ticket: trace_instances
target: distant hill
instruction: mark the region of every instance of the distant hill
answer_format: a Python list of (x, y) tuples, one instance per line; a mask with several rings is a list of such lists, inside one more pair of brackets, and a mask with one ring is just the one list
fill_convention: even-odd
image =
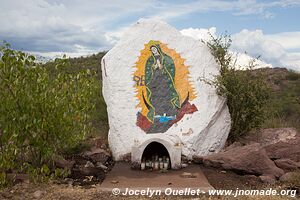
[[(93, 71), (96, 71), (100, 80), (102, 80), (101, 65), (101, 60), (103, 56), (104, 56), (106, 52), (99, 52), (99, 53), (84, 57), (68, 58), (68, 59), (70, 63), (70, 67), (66, 69), (65, 70), (71, 73), (73, 72), (77, 72), (84, 69), (89, 69)], [(50, 61), (44, 64), (50, 70), (54, 68), (54, 63)]]
[(272, 95), (271, 100), (269, 106), (270, 115), (269, 119), (265, 122), (264, 126), (267, 127), (294, 127), (300, 130), (300, 73), (288, 70), (285, 68), (263, 68), (258, 70), (262, 71), (264, 75), (272, 90)]

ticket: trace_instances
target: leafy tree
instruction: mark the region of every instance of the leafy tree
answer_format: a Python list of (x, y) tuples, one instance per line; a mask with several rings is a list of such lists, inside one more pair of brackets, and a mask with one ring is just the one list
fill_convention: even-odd
[(20, 51), (12, 50), (7, 44), (1, 47), (0, 52), (1, 57), (0, 62), (0, 152), (0, 176), (5, 177), (5, 172), (12, 169), (17, 169), (21, 171), (32, 171), (32, 169), (41, 169), (40, 172), (48, 172), (47, 165), (51, 163), (55, 155), (75, 146), (91, 131), (91, 114), (95, 107), (95, 98), (100, 90), (99, 82), (97, 81), (95, 72), (89, 70), (82, 70), (76, 73), (70, 74), (61, 69), (69, 66), (68, 59), (57, 59), (52, 63), (56, 66), (54, 75), (49, 73), (47, 69), (35, 61), (35, 57)]
[(251, 61), (248, 66), (245, 66), (245, 70), (238, 70), (234, 63), (233, 57), (229, 50), (231, 43), (230, 37), (225, 35), (218, 38), (214, 38), (206, 44), (210, 49), (220, 67), (220, 75), (216, 77), (217, 78), (210, 83), (216, 87), (219, 94), (227, 98), (227, 103), (232, 121), (231, 129), (228, 140), (233, 141), (253, 129), (261, 126), (268, 115), (266, 107), (269, 101), (270, 94), (270, 90), (262, 74), (258, 71), (253, 71), (255, 64), (255, 60)]

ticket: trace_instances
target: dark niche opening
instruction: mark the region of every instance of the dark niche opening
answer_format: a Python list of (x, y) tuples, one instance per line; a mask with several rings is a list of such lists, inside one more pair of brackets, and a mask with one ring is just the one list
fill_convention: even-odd
[[(158, 142), (152, 142), (146, 146), (142, 155), (142, 163), (145, 163), (145, 168), (148, 169), (162, 170), (163, 169), (170, 169), (171, 167), (171, 160), (168, 151), (165, 146)], [(167, 166), (166, 164), (167, 162)], [(158, 164), (158, 168), (157, 166)]]

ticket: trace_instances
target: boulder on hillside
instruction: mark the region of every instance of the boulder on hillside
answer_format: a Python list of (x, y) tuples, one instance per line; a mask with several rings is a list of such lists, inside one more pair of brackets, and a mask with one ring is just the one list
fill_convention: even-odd
[(274, 144), (281, 142), (288, 142), (297, 138), (298, 136), (297, 130), (294, 128), (270, 128), (266, 129), (259, 129), (261, 130), (255, 132), (251, 132), (239, 140), (240, 143), (242, 143), (246, 145), (254, 143), (260, 143), (262, 146), (266, 146)]
[(273, 161), (269, 159), (266, 152), (262, 146), (258, 142), (253, 144), (244, 146), (238, 146), (234, 148), (230, 148), (229, 150), (215, 154), (203, 157), (203, 162), (205, 166), (220, 167), (229, 170), (235, 171), (241, 173), (247, 174), (262, 175), (272, 175), (278, 178), (284, 174), (284, 171), (276, 166)]
[(289, 159), (296, 162), (300, 162), (300, 135), (295, 128), (271, 128), (267, 129), (262, 129), (259, 131), (250, 133), (246, 136), (239, 140), (240, 143), (247, 145), (255, 143), (259, 143), (263, 147), (264, 147), (270, 159), (274, 160), (279, 159)]
[(279, 159), (289, 159), (296, 162), (300, 162), (300, 138), (298, 135), (296, 138), (288, 140), (284, 142), (283, 141), (273, 144), (267, 145), (265, 148), (266, 151), (268, 156), (272, 159), (274, 160)]
[(293, 171), (299, 169), (300, 169), (300, 163), (295, 162), (295, 161), (288, 159), (279, 159), (274, 161), (276, 165), (277, 166), (282, 169), (286, 171)]

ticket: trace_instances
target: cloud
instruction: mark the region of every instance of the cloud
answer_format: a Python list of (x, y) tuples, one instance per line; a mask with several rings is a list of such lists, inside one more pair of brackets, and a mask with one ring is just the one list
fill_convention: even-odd
[(278, 43), (283, 47), (290, 50), (297, 49), (299, 50), (300, 46), (300, 39), (299, 41), (300, 36), (300, 32), (281, 32), (281, 33), (265, 35), (266, 37), (267, 38), (274, 41)]
[(13, 48), (26, 51), (43, 52), (61, 52), (78, 53), (95, 52), (103, 50), (107, 50), (111, 48), (112, 44), (105, 36), (108, 24), (131, 13), (139, 12), (149, 5), (147, 0), (143, 0), (127, 2), (120, 0), (109, 2), (102, 0), (93, 0), (89, 1), (77, 0), (73, 1), (61, 0), (48, 1), (44, 0), (29, 0), (22, 2), (15, 0), (8, 1), (0, 0), (0, 22), (1, 26), (0, 31), (0, 40), (5, 40), (12, 44)]
[[(261, 57), (254, 63), (257, 64), (257, 68), (264, 67), (286, 67), (293, 70), (300, 71), (300, 41), (299, 43), (300, 32), (287, 32), (275, 34), (268, 35), (264, 34), (262, 30), (254, 30), (252, 31), (245, 29), (231, 36), (232, 39), (231, 52), (233, 54), (233, 58), (237, 67), (242, 68), (255, 58)], [(198, 40), (202, 40), (206, 42), (210, 40), (211, 38), (210, 34), (214, 36), (214, 37), (218, 37), (216, 27), (212, 27), (208, 29), (200, 28), (190, 28), (181, 30), (181, 34), (192, 37)]]
[[(284, 39), (281, 34), (265, 35), (262, 30), (256, 30), (252, 31), (245, 29), (240, 32), (232, 35), (232, 48), (234, 51), (241, 52), (245, 51), (248, 54), (253, 57), (261, 56), (262, 60), (271, 64), (276, 67), (285, 67), (299, 71), (300, 71), (300, 52), (289, 52), (290, 48), (292, 47), (299, 50), (300, 48), (300, 44), (296, 42), (293, 44), (289, 42), (285, 44)], [(287, 33), (283, 34), (284, 36), (289, 35), (293, 35), (296, 37), (291, 37), (288, 41), (297, 41), (298, 32), (296, 33), (290, 32), (292, 33)]]
[[(299, 0), (279, 0), (266, 3), (254, 0), (233, 0), (229, 1), (219, 0), (213, 0), (189, 1), (189, 3), (181, 1), (133, 0), (129, 1), (119, 0), (110, 1), (104, 0), (91, 0), (87, 1), (81, 0), (28, 0), (24, 2), (16, 0), (4, 1), (6, 0), (0, 0), (0, 40), (6, 40), (16, 49), (52, 55), (61, 52), (68, 53), (75, 55), (87, 54), (110, 49), (117, 42), (128, 25), (142, 17), (151, 18), (161, 18), (167, 21), (175, 20), (183, 16), (187, 16), (193, 13), (204, 13), (212, 11), (225, 12), (229, 12), (234, 15), (253, 15), (266, 18), (273, 17), (272, 8), (282, 8), (300, 5)], [(286, 49), (294, 48), (298, 48), (299, 40), (295, 40), (299, 33), (295, 34), (291, 39), (290, 33), (285, 33), (274, 35), (265, 35), (262, 33), (257, 39), (258, 41), (260, 36), (269, 41), (275, 41), (277, 44), (262, 42), (267, 46), (272, 44), (277, 51), (265, 51), (266, 47), (256, 45), (265, 59), (273, 62), (281, 58), (287, 62), (293, 63), (297, 63), (298, 56), (297, 52), (290, 53), (286, 53)], [(252, 54), (251, 44), (247, 41), (237, 35), (238, 44), (234, 47), (240, 50), (244, 47)], [(205, 34), (205, 29), (192, 30), (185, 30), (184, 34), (190, 34), (199, 37)], [(216, 29), (212, 27), (209, 31), (216, 34)], [(242, 46), (244, 42), (248, 42), (247, 46)], [(251, 34), (250, 31), (243, 36)], [(253, 35), (258, 35), (261, 33), (254, 33)]]
[(194, 13), (204, 13), (210, 11), (217, 11), (222, 12), (229, 11), (234, 15), (241, 16), (254, 15), (258, 16), (262, 18), (272, 18), (276, 15), (270, 10), (273, 8), (283, 8), (295, 6), (300, 6), (300, 2), (297, 0), (281, 0), (269, 2), (259, 2), (255, 0), (235, 0), (231, 1), (217, 0), (203, 0), (199, 1), (194, 1), (190, 3), (181, 4), (177, 4), (171, 5), (167, 3), (154, 4), (153, 6), (157, 13), (152, 16), (158, 17), (165, 20), (169, 20), (189, 14)]
[[(207, 29), (203, 28), (192, 28), (184, 29), (180, 31), (183, 35), (188, 36), (201, 41), (207, 42), (211, 41), (212, 37), (216, 38), (218, 37), (216, 27), (212, 27)], [(249, 64), (249, 63), (253, 61), (255, 57), (253, 57), (247, 54), (242, 50), (232, 50), (231, 49), (230, 54), (232, 54), (232, 64), (234, 64), (237, 68), (241, 69), (245, 69)], [(272, 67), (272, 65), (265, 62), (261, 60), (256, 59), (255, 62), (256, 68), (268, 67)], [(245, 48), (246, 44), (243, 48), (242, 46), (241, 49)]]

